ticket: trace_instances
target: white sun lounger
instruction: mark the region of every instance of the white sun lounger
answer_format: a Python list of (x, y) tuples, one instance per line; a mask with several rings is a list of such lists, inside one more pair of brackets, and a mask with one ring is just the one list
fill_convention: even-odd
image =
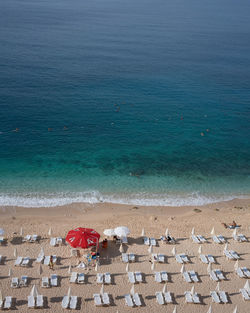
[(52, 287), (57, 287), (58, 285), (58, 278), (57, 274), (52, 274), (50, 278), (50, 282)]
[(101, 273), (97, 273), (96, 279), (98, 284), (103, 284), (104, 283), (103, 278), (103, 274)]
[(224, 237), (224, 235), (223, 237), (220, 233), (220, 235), (217, 235), (218, 240), (219, 238), (220, 243), (225, 243), (226, 241)]
[(199, 257), (202, 262), (203, 263), (208, 264), (209, 262), (207, 256), (203, 254), (200, 254)]
[(181, 254), (180, 255), (180, 256), (183, 262), (185, 263), (189, 263), (189, 260), (187, 255), (183, 253)]
[(192, 295), (190, 291), (186, 291), (185, 293), (184, 291), (185, 299), (186, 303), (193, 303), (193, 299)]
[(189, 271), (190, 278), (191, 278), (193, 282), (198, 282), (199, 280), (196, 273), (194, 272), (196, 271), (191, 270), (193, 271)]
[(150, 239), (148, 237), (144, 237), (143, 240), (145, 245), (150, 245)]
[(77, 296), (71, 296), (70, 299), (70, 304), (69, 305), (70, 309), (74, 309), (75, 310), (77, 306), (77, 300), (78, 300)]
[(62, 300), (62, 308), (67, 309), (69, 306), (70, 299), (69, 296), (64, 296)]
[(246, 242), (247, 241), (247, 237), (246, 239), (245, 235), (241, 234), (237, 234), (233, 236), (234, 240), (240, 242)]
[(104, 274), (104, 283), (107, 284), (111, 284), (111, 277), (110, 272), (109, 274), (108, 272)]
[(233, 260), (234, 258), (231, 254), (229, 250), (224, 250), (223, 252), (227, 259)]
[(240, 293), (241, 293), (243, 298), (245, 301), (249, 301), (250, 299), (250, 295), (246, 289), (244, 288), (242, 289), (240, 289)]
[(18, 277), (13, 277), (11, 281), (11, 288), (18, 288), (19, 286), (19, 281)]
[(164, 294), (164, 298), (166, 303), (172, 303), (173, 302), (172, 297), (170, 292), (165, 292)]
[(128, 255), (129, 261), (130, 262), (135, 262), (135, 254), (131, 253)]
[(162, 282), (161, 273), (159, 272), (155, 272), (155, 281), (159, 283), (161, 283)]
[(135, 272), (135, 276), (136, 282), (140, 283), (138, 282), (142, 282), (142, 276), (141, 272), (137, 271)]
[(221, 244), (221, 242), (217, 236), (215, 234), (212, 238), (215, 243), (220, 244)]
[(191, 237), (194, 243), (200, 243), (200, 241), (196, 235), (192, 234)]
[(10, 309), (12, 306), (12, 297), (10, 296), (6, 296), (8, 297), (5, 297), (4, 303), (4, 307), (2, 308), (6, 309)]
[(35, 262), (37, 263), (41, 263), (43, 261), (44, 257), (44, 255), (39, 255), (36, 260)]
[(184, 272), (183, 273), (183, 277), (186, 282), (191, 283), (192, 281), (190, 277), (188, 272), (186, 271)]
[[(44, 265), (49, 265), (50, 260), (50, 256), (45, 256), (44, 261)], [(56, 264), (57, 258), (57, 257), (58, 256), (54, 255), (53, 254), (52, 259), (53, 264)]]
[(34, 296), (29, 295), (28, 298), (28, 308), (34, 308), (35, 306), (35, 300)]
[(210, 294), (212, 298), (212, 301), (216, 303), (220, 303), (221, 301), (219, 296), (216, 291), (211, 291)]
[(27, 267), (29, 265), (30, 259), (29, 257), (24, 257), (22, 261), (21, 266)]
[(213, 269), (210, 273), (210, 279), (214, 281), (218, 281), (219, 280), (217, 276), (215, 271)]
[(24, 276), (26, 275), (22, 276), (21, 275), (20, 284), (19, 282), (20, 287), (26, 287), (28, 283), (28, 276)]
[(77, 283), (79, 284), (83, 284), (85, 281), (85, 277), (84, 273), (79, 273), (77, 276)]
[(57, 243), (57, 241), (55, 237), (53, 238), (51, 238), (50, 241), (50, 246), (55, 247)]
[(93, 296), (94, 300), (94, 304), (97, 306), (102, 306), (102, 300), (100, 294), (94, 294)]
[(2, 263), (3, 258), (1, 254), (0, 256), (0, 264), (2, 264)]
[(125, 297), (125, 304), (129, 307), (134, 307), (134, 304), (132, 298), (130, 294), (127, 294), (123, 297)]
[(200, 243), (205, 243), (207, 240), (201, 235), (197, 235), (198, 240), (199, 238)]
[(167, 282), (168, 280), (168, 273), (165, 271), (161, 271), (160, 274), (161, 272), (161, 277), (163, 282)]
[(154, 238), (150, 238), (150, 242), (152, 246), (156, 246), (156, 239)]
[(122, 262), (127, 263), (129, 262), (128, 254), (126, 253), (122, 253)]
[(36, 242), (38, 239), (38, 235), (34, 234), (33, 234), (30, 239), (29, 242), (32, 243)]
[(47, 277), (42, 277), (42, 281), (41, 286), (43, 288), (49, 288), (50, 287), (49, 278)]
[(36, 299), (36, 306), (37, 308), (41, 308), (44, 307), (43, 295), (38, 295)]
[(200, 299), (197, 293), (194, 293), (193, 296), (193, 302), (196, 304), (200, 304)]
[(220, 291), (218, 292), (220, 297), (220, 298), (223, 303), (228, 303), (228, 299), (226, 294), (225, 291)]
[(134, 272), (128, 272), (128, 274), (129, 282), (134, 284), (136, 282)]
[(29, 242), (31, 239), (31, 235), (27, 235), (21, 240), (24, 242)]
[(158, 262), (160, 263), (164, 263), (165, 261), (165, 255), (161, 254), (158, 254), (157, 259), (158, 257)]
[(178, 254), (175, 256), (177, 263), (183, 264), (184, 262), (180, 255)]
[(138, 294), (139, 293), (136, 293), (132, 295), (133, 299), (134, 302), (136, 306), (141, 306), (142, 305), (141, 302), (140, 298)]
[(238, 267), (236, 270), (237, 275), (241, 278), (245, 278), (244, 272), (243, 272), (241, 267)]
[(162, 305), (165, 304), (165, 300), (164, 300), (162, 292), (157, 292), (155, 293), (156, 297), (156, 302), (157, 300), (158, 304)]
[(209, 255), (208, 253), (207, 258), (210, 264), (211, 263), (215, 263), (215, 261), (214, 257), (210, 254)]
[(24, 257), (18, 256), (16, 260), (15, 261), (14, 265), (16, 266), (20, 266), (22, 262), (23, 258)]
[(245, 276), (249, 278), (250, 278), (250, 272), (246, 267), (242, 267), (242, 270)]
[(218, 278), (218, 279), (223, 280), (225, 280), (225, 277), (220, 269), (215, 269), (214, 271), (216, 275)]
[(240, 259), (240, 256), (233, 250), (229, 250), (230, 254), (232, 255), (235, 260)]
[(76, 283), (78, 274), (77, 272), (72, 272), (71, 275), (70, 279), (70, 283)]
[(110, 305), (110, 301), (108, 293), (103, 293), (102, 297), (103, 305), (109, 306)]

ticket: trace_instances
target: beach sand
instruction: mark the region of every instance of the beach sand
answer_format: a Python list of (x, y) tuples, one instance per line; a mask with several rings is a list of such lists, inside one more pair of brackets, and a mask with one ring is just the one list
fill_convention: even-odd
[[(70, 285), (69, 280), (68, 268), (71, 263), (73, 271), (82, 271), (74, 268), (78, 261), (76, 257), (70, 257), (70, 248), (66, 245), (51, 248), (49, 241), (48, 230), (52, 226), (52, 236), (66, 236), (68, 230), (79, 226), (93, 228), (101, 234), (104, 240), (103, 230), (121, 225), (127, 226), (131, 231), (128, 245), (123, 246), (126, 252), (133, 252), (138, 256), (135, 263), (130, 264), (130, 271), (141, 271), (144, 275), (144, 282), (135, 286), (135, 291), (141, 295), (143, 307), (131, 309), (125, 306), (124, 294), (129, 293), (131, 285), (128, 281), (126, 270), (126, 265), (122, 263), (118, 245), (110, 241), (107, 250), (100, 249), (101, 263), (98, 272), (110, 272), (112, 276), (112, 284), (104, 287), (104, 291), (110, 294), (112, 302), (110, 307), (95, 308), (92, 294), (100, 292), (100, 287), (96, 282), (96, 273), (93, 267), (87, 271), (87, 283), (82, 285), (71, 284), (71, 294), (80, 297), (79, 304), (79, 311), (84, 312), (129, 312), (133, 310), (139, 312), (172, 312), (176, 303), (177, 312), (190, 313), (206, 312), (212, 303), (213, 312), (232, 312), (237, 304), (239, 313), (250, 313), (250, 303), (244, 302), (238, 290), (244, 286), (246, 280), (238, 277), (234, 270), (235, 261), (228, 261), (223, 254), (224, 245), (219, 245), (212, 242), (210, 231), (215, 226), (215, 233), (224, 235), (229, 241), (228, 247), (240, 254), (241, 258), (238, 265), (250, 267), (250, 242), (244, 243), (235, 242), (232, 238), (232, 231), (223, 227), (222, 222), (230, 223), (234, 220), (241, 225), (239, 232), (244, 234), (250, 239), (250, 201), (246, 199), (242, 200), (237, 199), (230, 201), (198, 207), (150, 207), (110, 204), (96, 204), (92, 205), (81, 203), (51, 208), (34, 208), (6, 207), (0, 209), (1, 226), (5, 230), (8, 241), (6, 246), (0, 246), (0, 255), (6, 257), (5, 263), (0, 265), (0, 288), (4, 296), (13, 296), (16, 300), (16, 309), (20, 312), (27, 312), (27, 297), (30, 293), (33, 284), (37, 285), (39, 293), (46, 297), (48, 306), (43, 311), (63, 312), (61, 305), (62, 296), (66, 295)], [(173, 245), (160, 244), (154, 249), (154, 253), (162, 253), (167, 256), (165, 264), (156, 264), (155, 271), (166, 270), (171, 278), (166, 288), (174, 295), (175, 304), (161, 306), (156, 302), (155, 291), (162, 291), (163, 285), (155, 282), (149, 259), (148, 247), (143, 244), (141, 236), (142, 227), (145, 229), (145, 235), (158, 238), (165, 233), (166, 228), (169, 228), (170, 234), (177, 239), (176, 249), (177, 253), (184, 252), (191, 257), (191, 262), (185, 266), (187, 271), (193, 269), (199, 274), (201, 282), (193, 284), (185, 283), (180, 273), (181, 265), (177, 263), (171, 252)], [(190, 236), (193, 226), (197, 234), (202, 234), (209, 242), (202, 245), (203, 253), (209, 253), (215, 256), (218, 263), (212, 268), (219, 268), (223, 270), (227, 280), (220, 283), (220, 289), (226, 291), (229, 296), (229, 304), (213, 304), (209, 295), (211, 290), (215, 290), (217, 283), (210, 280), (207, 271), (207, 266), (198, 259), (198, 251), (199, 245), (192, 242)], [(34, 262), (40, 251), (43, 246), (46, 255), (56, 254), (61, 259), (53, 271), (42, 265), (43, 272), (40, 276), (38, 272), (39, 265)], [(13, 269), (13, 277), (19, 277), (25, 274), (32, 278), (28, 287), (15, 289), (10, 288), (9, 268)], [(60, 275), (60, 286), (46, 289), (41, 287), (41, 276), (50, 276), (51, 272)], [(194, 284), (197, 293), (201, 295), (202, 305), (185, 304), (184, 292), (190, 290)], [(19, 256), (28, 256), (32, 258), (31, 266), (27, 268), (14, 267), (15, 258), (13, 254), (15, 247)], [(24, 235), (36, 233), (42, 237), (39, 243), (20, 243), (18, 235), (22, 226)]]

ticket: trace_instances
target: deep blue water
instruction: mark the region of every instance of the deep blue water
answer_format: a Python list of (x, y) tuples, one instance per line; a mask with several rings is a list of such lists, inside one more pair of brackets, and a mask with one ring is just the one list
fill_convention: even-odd
[(144, 204), (199, 204), (250, 195), (250, 55), (250, 1), (246, 0), (188, 0), (73, 0), (43, 0), (37, 1), (19, 0), (0, 0), (0, 204), (45, 205), (68, 203), (74, 201), (108, 201)]

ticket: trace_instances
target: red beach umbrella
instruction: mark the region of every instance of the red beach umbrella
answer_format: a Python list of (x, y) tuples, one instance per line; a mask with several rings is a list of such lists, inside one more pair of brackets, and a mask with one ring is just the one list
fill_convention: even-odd
[(81, 248), (85, 249), (90, 247), (93, 246), (98, 246), (99, 242), (100, 234), (98, 233), (93, 229), (79, 227), (79, 228), (74, 229), (69, 231), (66, 237), (66, 241), (74, 248)]

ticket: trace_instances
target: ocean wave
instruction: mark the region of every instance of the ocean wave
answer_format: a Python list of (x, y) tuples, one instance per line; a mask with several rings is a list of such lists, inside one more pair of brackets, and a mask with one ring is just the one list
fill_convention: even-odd
[(49, 193), (34, 193), (26, 194), (22, 193), (14, 194), (0, 194), (0, 205), (3, 206), (36, 207), (48, 207), (61, 206), (76, 203), (87, 203), (91, 204), (104, 203), (125, 204), (143, 206), (199, 206), (224, 201), (228, 201), (237, 198), (249, 198), (250, 196), (246, 195), (204, 195), (198, 192), (194, 192), (190, 194), (163, 194), (159, 195), (157, 194), (141, 193), (122, 195), (114, 194), (116, 195), (105, 194), (95, 191), (89, 191), (87, 192), (81, 192), (75, 193), (71, 192)]

